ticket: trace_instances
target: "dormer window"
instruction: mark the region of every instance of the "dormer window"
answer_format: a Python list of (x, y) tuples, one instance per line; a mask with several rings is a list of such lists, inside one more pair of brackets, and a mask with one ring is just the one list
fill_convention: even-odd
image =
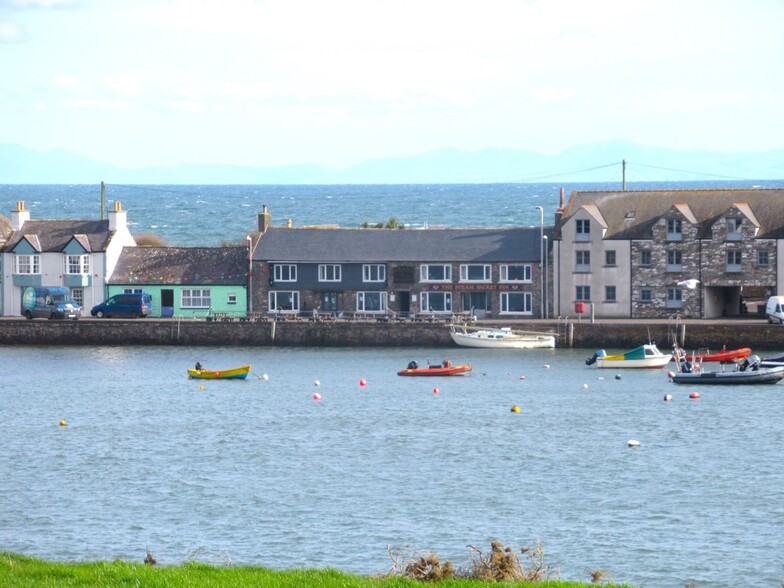
[(682, 223), (681, 219), (669, 219), (667, 222), (667, 228), (666, 241), (682, 241), (683, 237), (682, 230)]
[(741, 229), (742, 219), (738, 218), (728, 218), (726, 222), (727, 230), (726, 236), (726, 240), (731, 241), (737, 241), (742, 240), (742, 236)]
[(65, 260), (65, 273), (69, 275), (89, 275), (91, 271), (90, 268), (90, 255), (66, 255)]
[(40, 255), (36, 254), (31, 255), (22, 254), (18, 255), (15, 255), (14, 262), (14, 273), (18, 275), (36, 275), (40, 274)]
[(577, 241), (590, 241), (590, 221), (587, 219), (579, 219), (575, 221), (575, 228), (576, 232), (575, 239)]

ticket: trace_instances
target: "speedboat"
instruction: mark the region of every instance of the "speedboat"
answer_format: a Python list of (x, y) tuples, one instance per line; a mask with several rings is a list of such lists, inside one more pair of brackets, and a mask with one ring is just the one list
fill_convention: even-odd
[(690, 362), (684, 361), (676, 362), (679, 368), (677, 373), (670, 372), (669, 377), (674, 383), (681, 384), (739, 385), (775, 384), (784, 379), (784, 366), (768, 367), (761, 367), (762, 361), (758, 356), (754, 355), (747, 358), (741, 363), (736, 365), (735, 369), (731, 371), (715, 371), (707, 372), (702, 370), (699, 365), (693, 366)]
[(245, 379), (251, 369), (251, 365), (244, 365), (239, 367), (222, 370), (213, 370), (188, 368), (188, 374), (190, 378), (199, 379)]
[(430, 365), (426, 367), (419, 367), (416, 361), (412, 361), (408, 364), (407, 368), (398, 372), (398, 376), (447, 376), (462, 375), (472, 370), (471, 364), (452, 365), (450, 360), (445, 360), (442, 364)]
[(453, 325), (451, 329), (451, 338), (457, 345), (476, 348), (521, 349), (555, 348), (555, 336), (551, 333), (524, 331), (517, 331), (507, 327), (493, 329), (458, 326)]
[(673, 355), (669, 354), (663, 354), (654, 343), (643, 345), (637, 348), (619, 354), (607, 355), (606, 350), (599, 350), (591, 357), (585, 360), (586, 365), (591, 365), (596, 364), (598, 368), (647, 368), (654, 369), (661, 368), (671, 361)]

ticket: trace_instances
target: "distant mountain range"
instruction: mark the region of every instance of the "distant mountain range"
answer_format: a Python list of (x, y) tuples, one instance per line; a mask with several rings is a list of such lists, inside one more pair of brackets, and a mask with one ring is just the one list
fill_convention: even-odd
[(682, 151), (636, 144), (624, 141), (610, 141), (573, 147), (555, 155), (545, 155), (528, 150), (488, 149), (472, 152), (444, 149), (407, 157), (373, 159), (341, 169), (308, 164), (265, 167), (218, 165), (200, 165), (152, 166), (136, 169), (130, 169), (92, 160), (64, 150), (40, 151), (13, 144), (0, 144), (0, 184), (93, 184), (102, 181), (115, 184), (362, 184), (596, 182), (620, 182), (622, 178), (622, 161), (626, 160), (626, 179), (633, 182), (660, 181), (784, 180), (784, 150), (729, 153), (702, 151)]

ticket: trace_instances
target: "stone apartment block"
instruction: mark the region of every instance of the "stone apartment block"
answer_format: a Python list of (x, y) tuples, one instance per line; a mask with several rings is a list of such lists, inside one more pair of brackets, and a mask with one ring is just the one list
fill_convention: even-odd
[(557, 213), (553, 247), (553, 302), (555, 315), (575, 315), (575, 303), (581, 303), (598, 318), (664, 318), (676, 316), (687, 318), (712, 318), (744, 313), (751, 304), (783, 291), (781, 246), (784, 242), (784, 189), (720, 189), (716, 190), (575, 191), (566, 204), (562, 203)]

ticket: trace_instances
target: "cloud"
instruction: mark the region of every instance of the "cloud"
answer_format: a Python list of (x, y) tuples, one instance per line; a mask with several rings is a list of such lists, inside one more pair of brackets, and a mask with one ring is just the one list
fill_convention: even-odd
[(77, 0), (0, 0), (0, 9), (5, 8), (16, 10), (45, 9), (45, 10), (77, 7), (85, 2)]
[(10, 21), (0, 20), (0, 43), (16, 43), (22, 41), (25, 37), (20, 27), (15, 23)]

